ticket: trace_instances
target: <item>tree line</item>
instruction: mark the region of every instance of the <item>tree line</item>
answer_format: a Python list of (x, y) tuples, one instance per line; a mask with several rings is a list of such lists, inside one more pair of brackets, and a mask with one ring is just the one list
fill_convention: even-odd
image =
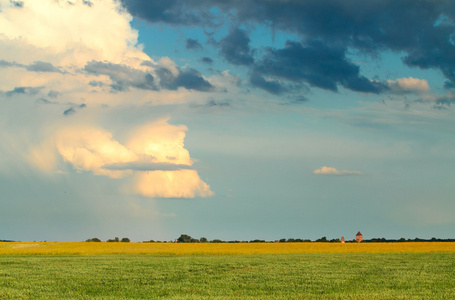
[[(113, 238), (115, 239), (109, 239), (105, 241), (108, 242), (130, 242), (130, 239), (126, 237), (125, 237), (121, 239), (120, 239), (117, 237)], [(90, 238), (92, 239), (88, 239), (84, 242), (103, 242), (98, 238)]]
[[(143, 243), (170, 243), (174, 242), (179, 243), (308, 243), (313, 242), (336, 243), (341, 243), (341, 239), (327, 239), (325, 236), (315, 240), (295, 238), (284, 238), (277, 240), (269, 241), (258, 239), (251, 240), (247, 241), (243, 241), (235, 240), (226, 241), (219, 239), (208, 240), (207, 238), (203, 237), (198, 239), (194, 238), (189, 235), (185, 234), (181, 234), (180, 237), (172, 241), (154, 241), (156, 240), (143, 241)], [(361, 242), (366, 243), (372, 242), (377, 243), (405, 242), (455, 242), (455, 239), (442, 239), (434, 237), (430, 239), (422, 239), (417, 237), (414, 239), (407, 239), (403, 238), (397, 239), (375, 238), (369, 239), (365, 239)], [(117, 236), (113, 239), (109, 239), (105, 242), (130, 242), (130, 238), (125, 238), (119, 239)], [(103, 242), (97, 238), (92, 238), (85, 241), (87, 242)], [(345, 243), (358, 243), (355, 239), (351, 240), (346, 240)]]
[[(207, 238), (203, 237), (196, 239), (186, 234), (182, 234), (179, 238), (171, 241), (162, 241), (156, 240), (143, 241), (143, 243), (175, 243), (173, 242), (182, 243), (278, 243), (303, 243), (318, 242), (337, 243), (341, 243), (340, 239), (327, 239), (325, 236), (315, 240), (295, 238), (284, 238), (277, 240), (269, 241), (257, 239), (246, 241), (232, 240), (226, 241), (219, 239), (208, 240)], [(381, 243), (404, 242), (455, 242), (455, 239), (444, 239), (432, 237), (431, 239), (422, 239), (417, 237), (413, 239), (402, 238), (398, 239), (375, 238), (369, 239), (364, 239), (361, 243)], [(106, 240), (105, 242), (121, 242), (125, 243), (130, 242), (130, 239), (126, 237), (120, 239), (116, 236), (115, 238)], [(104, 242), (96, 237), (85, 240), (85, 242)], [(355, 239), (351, 240), (346, 240), (345, 243), (358, 243)], [(1, 240), (0, 238), (0, 242), (17, 242), (13, 240)]]

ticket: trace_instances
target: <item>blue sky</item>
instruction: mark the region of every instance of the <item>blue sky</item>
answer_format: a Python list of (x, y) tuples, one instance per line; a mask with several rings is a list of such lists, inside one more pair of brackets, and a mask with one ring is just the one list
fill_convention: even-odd
[(359, 229), (366, 239), (375, 237), (398, 238), (452, 238), (455, 222), (454, 181), (455, 149), (453, 103), (455, 99), (455, 5), (450, 1), (361, 1), (254, 1), (154, 1), (128, 0), (18, 1), (0, 0), (0, 239), (22, 240), (77, 241), (95, 237), (104, 240), (115, 237), (128, 237), (134, 241), (175, 239), (181, 234), (212, 239), (237, 240), (295, 238), (353, 238)]

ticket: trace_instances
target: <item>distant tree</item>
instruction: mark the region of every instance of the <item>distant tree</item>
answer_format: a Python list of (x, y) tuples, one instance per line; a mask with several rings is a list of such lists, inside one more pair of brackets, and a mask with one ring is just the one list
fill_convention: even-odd
[(210, 242), (212, 243), (223, 243), (223, 241), (219, 239), (215, 239)]
[(325, 236), (321, 238), (316, 240), (316, 242), (327, 242), (327, 238)]
[(177, 242), (182, 243), (190, 243), (192, 239), (191, 236), (184, 234), (182, 234), (177, 240)]
[(126, 243), (130, 242), (130, 239), (126, 237), (123, 238), (119, 241), (122, 242), (126, 242)]
[(101, 242), (101, 240), (97, 238), (90, 238), (92, 239), (87, 239), (86, 242)]
[(278, 241), (281, 243), (283, 243), (287, 241), (285, 240), (287, 239), (283, 238)]
[(371, 241), (374, 242), (378, 242), (376, 243), (381, 242), (386, 242), (388, 241), (384, 238), (372, 238)]
[(120, 241), (118, 237), (113, 238), (115, 239), (108, 239), (107, 242), (120, 242)]
[(208, 242), (207, 238), (203, 237), (202, 237), (199, 239), (201, 243), (207, 243)]
[(397, 241), (400, 242), (406, 242), (406, 239), (405, 238), (401, 238)]

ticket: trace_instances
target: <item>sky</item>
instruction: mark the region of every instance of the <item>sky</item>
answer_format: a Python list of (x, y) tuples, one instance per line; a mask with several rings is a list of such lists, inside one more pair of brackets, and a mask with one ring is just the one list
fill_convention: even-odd
[(358, 230), (366, 238), (453, 238), (455, 225), (455, 89), (455, 2), (448, 0), (242, 0), (69, 0), (0, 0), (0, 239), (24, 241), (81, 241), (91, 238), (129, 237), (132, 241), (173, 240), (184, 233), (196, 238), (235, 240), (298, 238), (314, 240), (321, 237), (354, 239)]

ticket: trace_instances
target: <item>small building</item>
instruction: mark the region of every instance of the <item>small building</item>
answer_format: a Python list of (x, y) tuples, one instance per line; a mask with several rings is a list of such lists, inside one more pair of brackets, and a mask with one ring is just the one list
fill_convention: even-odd
[(356, 235), (355, 240), (359, 243), (363, 241), (363, 236), (360, 232), (360, 230)]
[(341, 243), (345, 243), (345, 239), (343, 235), (341, 238)]

